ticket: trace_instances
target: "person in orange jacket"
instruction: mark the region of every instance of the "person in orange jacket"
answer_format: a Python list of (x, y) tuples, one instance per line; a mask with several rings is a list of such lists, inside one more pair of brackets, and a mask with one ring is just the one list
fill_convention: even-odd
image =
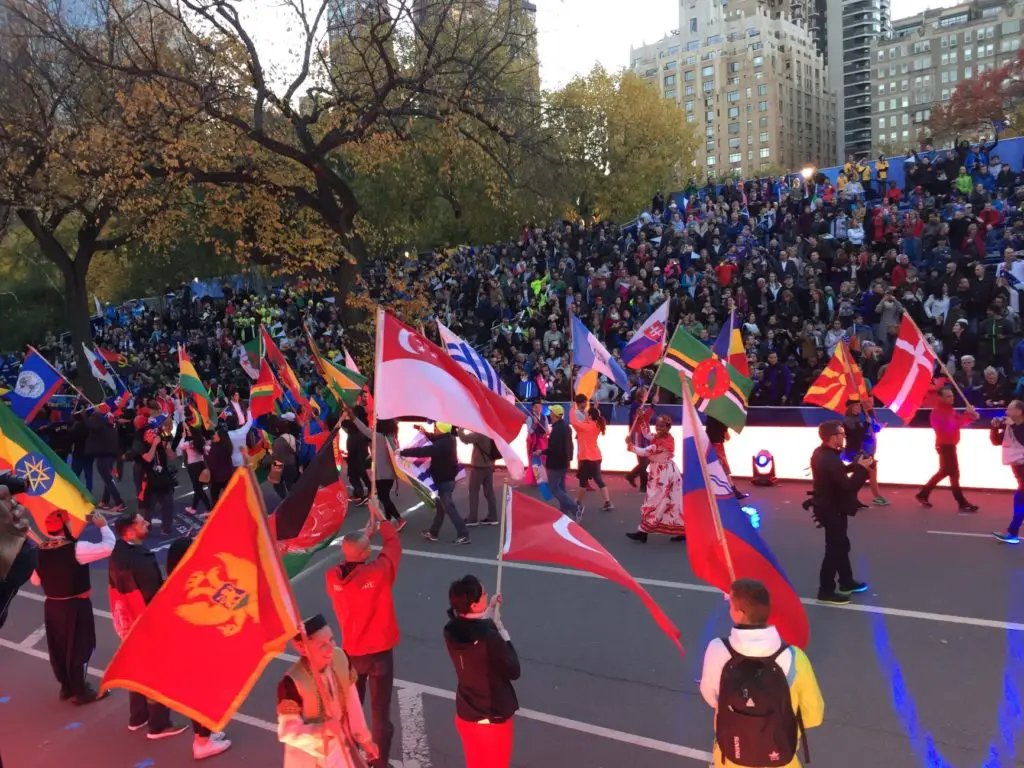
[(343, 562), (326, 572), (326, 587), (341, 629), (342, 648), (348, 656), (351, 669), (355, 674), (359, 700), (363, 700), (368, 686), (370, 691), (371, 733), (380, 753), (370, 768), (387, 768), (394, 727), (389, 718), (394, 676), (393, 648), (399, 643), (399, 632), (392, 591), (398, 573), (402, 552), (400, 540), (394, 527), (388, 520), (378, 524), (383, 542), (380, 553), (372, 561), (370, 538), (378, 527), (377, 515), (372, 515), (365, 531), (345, 535), (342, 545)]

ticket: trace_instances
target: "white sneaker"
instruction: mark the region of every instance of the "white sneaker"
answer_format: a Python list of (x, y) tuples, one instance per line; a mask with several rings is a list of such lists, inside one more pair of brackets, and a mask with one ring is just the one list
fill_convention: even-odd
[(198, 761), (219, 755), (228, 750), (233, 744), (225, 738), (215, 738), (216, 735), (212, 735), (201, 744), (196, 738), (193, 742), (193, 758)]

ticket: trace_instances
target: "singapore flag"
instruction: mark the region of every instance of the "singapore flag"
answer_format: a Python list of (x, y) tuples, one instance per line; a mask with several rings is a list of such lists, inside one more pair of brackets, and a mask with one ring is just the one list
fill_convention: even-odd
[(538, 562), (570, 567), (592, 573), (627, 588), (639, 597), (659, 627), (683, 653), (680, 631), (646, 591), (619, 563), (614, 557), (583, 528), (556, 509), (538, 500), (510, 489), (507, 498), (505, 516), (505, 536), (502, 546), (502, 559), (511, 561)]
[(524, 473), (523, 462), (510, 445), (525, 423), (526, 415), (512, 403), (491, 391), (440, 348), (384, 311), (379, 309), (377, 320), (375, 406), (377, 418), (386, 419), (414, 417), (452, 424), (492, 438), (512, 478), (521, 479)]

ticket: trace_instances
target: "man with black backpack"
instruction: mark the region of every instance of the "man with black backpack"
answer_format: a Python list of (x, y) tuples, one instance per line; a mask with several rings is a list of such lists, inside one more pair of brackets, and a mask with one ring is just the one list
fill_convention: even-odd
[(739, 579), (732, 584), (730, 592), (730, 617), (735, 625), (728, 638), (714, 639), (705, 652), (700, 688), (704, 700), (716, 710), (714, 768), (734, 766), (746, 768), (800, 768), (798, 753), (802, 740), (805, 762), (811, 762), (805, 731), (823, 723), (824, 702), (811, 664), (802, 650), (785, 644), (774, 626), (769, 624), (770, 596), (764, 585), (755, 580)]

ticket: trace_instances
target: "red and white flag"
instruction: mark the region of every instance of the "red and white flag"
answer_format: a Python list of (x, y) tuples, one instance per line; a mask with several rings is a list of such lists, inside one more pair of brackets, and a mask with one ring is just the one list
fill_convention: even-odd
[(107, 364), (106, 360), (98, 355), (86, 345), (83, 343), (83, 350), (87, 360), (91, 367), (94, 377), (108, 386), (114, 392), (118, 392), (118, 387), (114, 381), (111, 371)]
[(659, 627), (683, 653), (680, 631), (646, 591), (595, 538), (570, 518), (551, 506), (510, 489), (505, 513), (505, 537), (502, 546), (503, 560), (546, 563), (565, 566), (589, 572), (625, 587), (639, 597)]
[(909, 317), (905, 314), (902, 319), (892, 358), (883, 376), (872, 391), (875, 396), (907, 424), (921, 406), (928, 393), (937, 359), (928, 341)]
[(468, 373), (439, 347), (380, 309), (377, 318), (375, 417), (382, 419), (417, 417), (453, 424), (492, 438), (503, 458), (510, 474), (516, 480), (524, 475), (524, 463), (510, 445), (522, 428), (526, 417), (516, 406), (487, 389), (479, 380)]

